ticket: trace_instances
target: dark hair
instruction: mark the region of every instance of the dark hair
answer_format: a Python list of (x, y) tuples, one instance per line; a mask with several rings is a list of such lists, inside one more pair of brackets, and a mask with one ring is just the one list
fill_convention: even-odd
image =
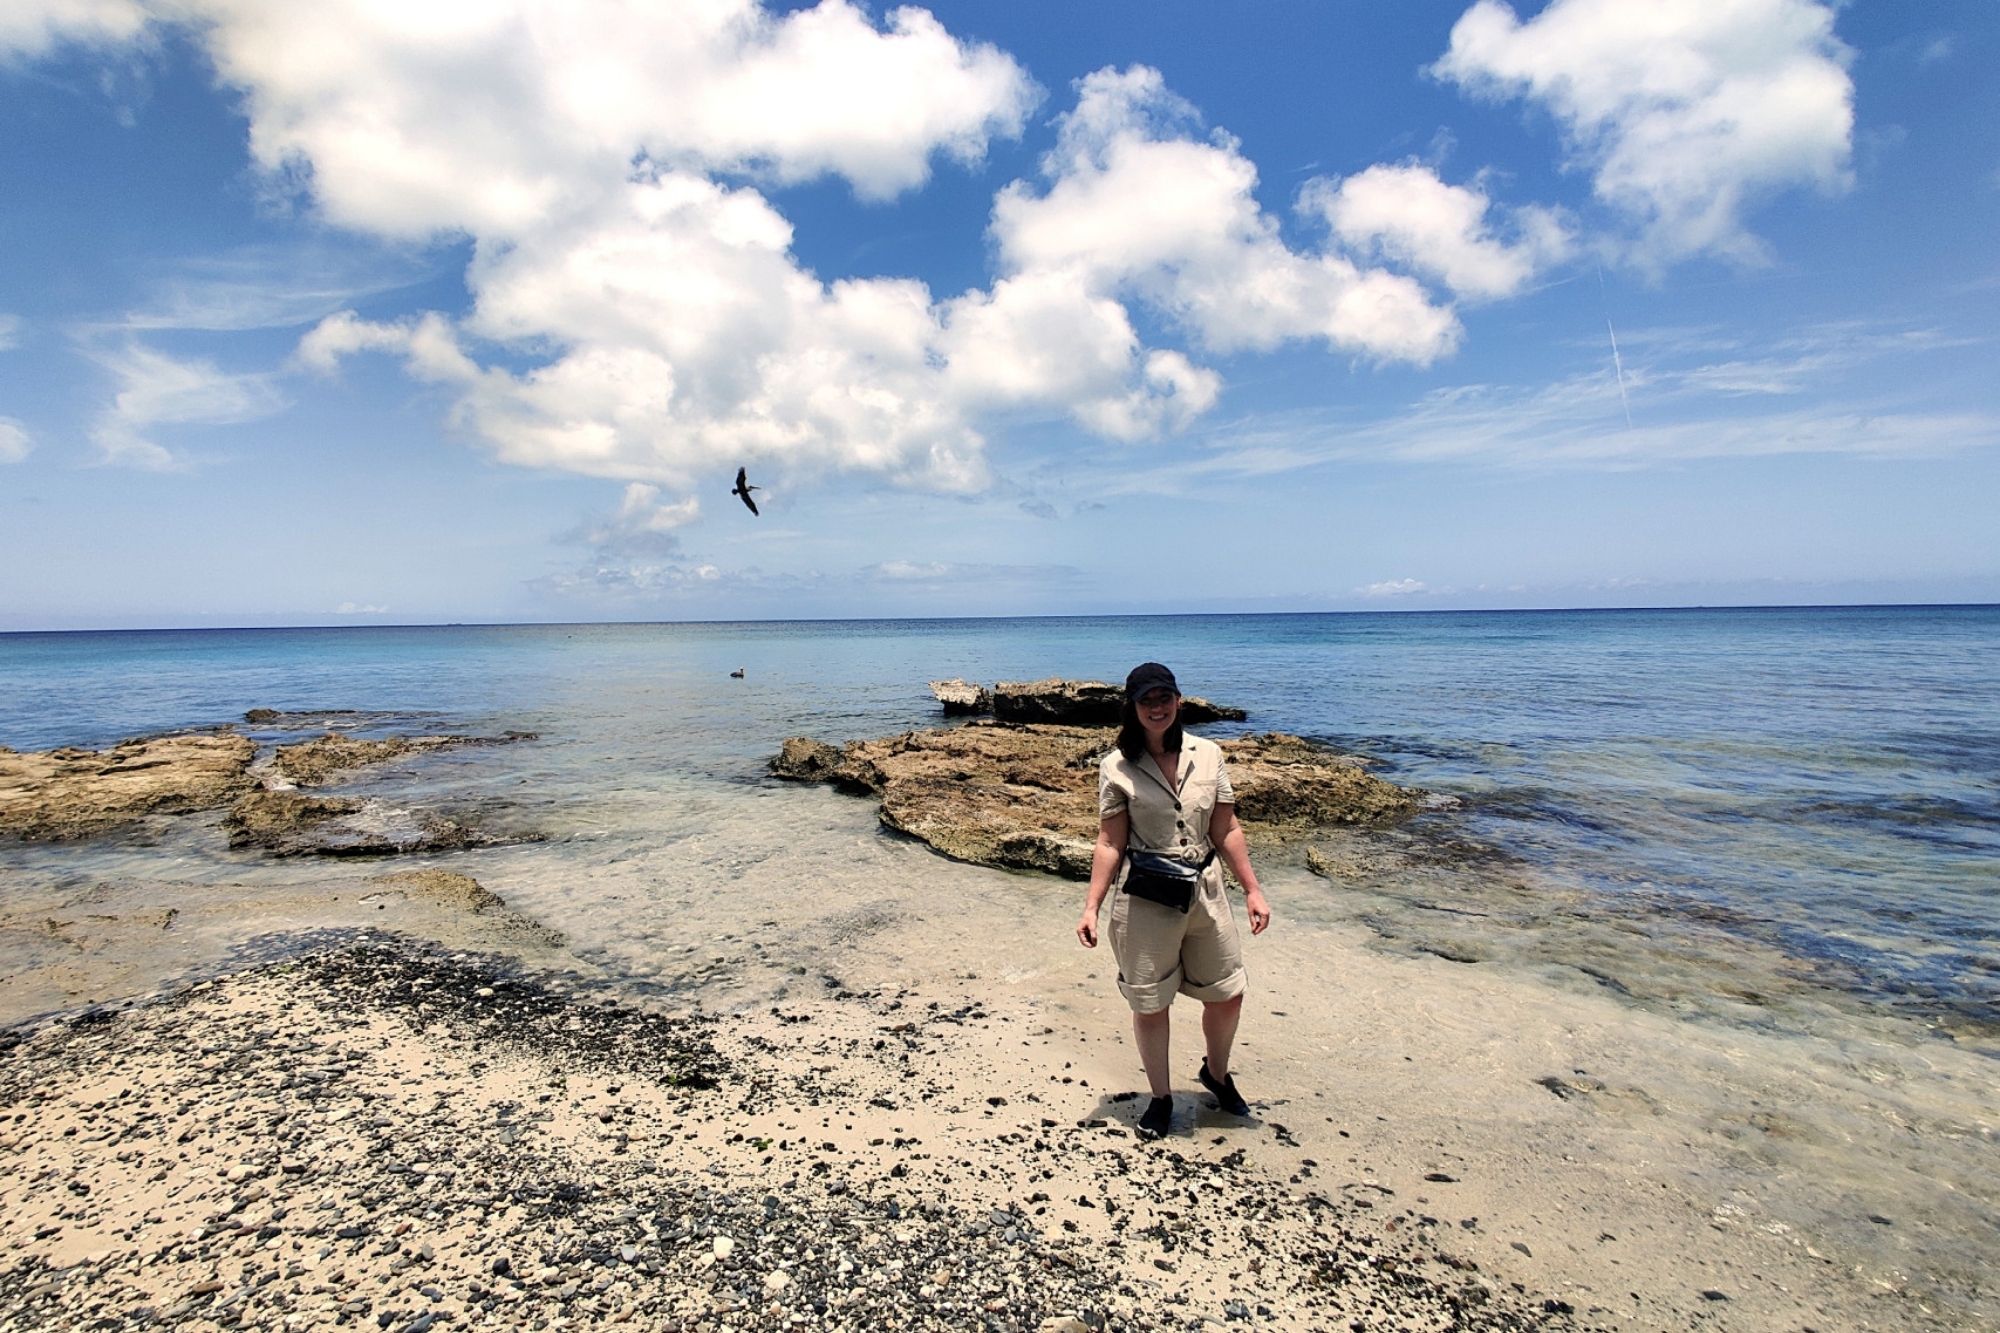
[[(1138, 763), (1147, 753), (1146, 733), (1138, 718), (1135, 699), (1128, 697), (1121, 704), (1120, 727), (1115, 746), (1128, 762)], [(1178, 712), (1174, 721), (1165, 734), (1163, 745), (1168, 752), (1180, 750), (1184, 742), (1184, 734)]]

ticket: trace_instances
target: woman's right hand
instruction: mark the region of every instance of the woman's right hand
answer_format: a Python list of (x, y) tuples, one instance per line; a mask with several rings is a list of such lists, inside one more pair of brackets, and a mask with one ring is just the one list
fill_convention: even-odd
[(1098, 942), (1097, 925), (1097, 913), (1093, 910), (1085, 910), (1076, 929), (1077, 938), (1085, 948), (1095, 948)]

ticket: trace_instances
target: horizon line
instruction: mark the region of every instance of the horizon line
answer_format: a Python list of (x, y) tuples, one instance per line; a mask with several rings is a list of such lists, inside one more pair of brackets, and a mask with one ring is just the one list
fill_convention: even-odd
[(1607, 606), (1467, 607), (1397, 607), (1271, 611), (1043, 613), (972, 615), (860, 615), (668, 620), (424, 621), (223, 625), (135, 625), (0, 630), (0, 637), (37, 635), (147, 633), (212, 633), (452, 629), (570, 628), (878, 623), (916, 623), (1042, 620), (1175, 619), (1305, 616), (1609, 614), (1839, 610), (1965, 610), (2000, 609), (2000, 602), (1908, 602), (1706, 604)]

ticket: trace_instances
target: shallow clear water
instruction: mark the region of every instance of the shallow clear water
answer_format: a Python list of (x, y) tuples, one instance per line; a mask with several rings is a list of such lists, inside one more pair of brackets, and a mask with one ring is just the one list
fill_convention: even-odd
[[(1247, 729), (1297, 731), (1376, 758), (1393, 779), (1461, 798), (1422, 825), (1502, 854), (1483, 869), (1327, 887), (1273, 852), (1297, 922), (1364, 920), (1388, 939), (1521, 965), (1570, 970), (1643, 999), (1701, 1008), (1701, 993), (1810, 996), (1964, 1032), (2000, 1024), (2000, 607), (1266, 616), (84, 633), (0, 635), (0, 745), (103, 745), (131, 735), (238, 720), (247, 708), (377, 710), (363, 730), (539, 731), (534, 744), (449, 752), (361, 782), (405, 800), (479, 805), (505, 825), (552, 833), (551, 844), (476, 853), (478, 876), (618, 970), (673, 986), (704, 976), (703, 940), (760, 928), (800, 958), (865, 928), (870, 876), (957, 876), (1027, 894), (1048, 886), (953, 866), (876, 832), (865, 803), (768, 782), (762, 766), (787, 734), (839, 741), (935, 724), (926, 680), (957, 675), (984, 682), (1055, 675), (1113, 680), (1146, 657), (1172, 664), (1186, 691), (1248, 708)], [(183, 882), (300, 878), (328, 867), (270, 864), (222, 851), (199, 822), (141, 845), (0, 849), (17, 883), (165, 873)]]

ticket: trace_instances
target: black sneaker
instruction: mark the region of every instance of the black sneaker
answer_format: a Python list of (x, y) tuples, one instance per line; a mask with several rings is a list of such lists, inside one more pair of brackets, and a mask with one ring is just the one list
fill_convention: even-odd
[(1250, 1107), (1237, 1090), (1232, 1074), (1220, 1083), (1212, 1077), (1204, 1058), (1198, 1074), (1198, 1081), (1215, 1097), (1218, 1109), (1233, 1115), (1246, 1117), (1250, 1115)]
[(1139, 1137), (1143, 1140), (1157, 1139), (1165, 1135), (1171, 1127), (1173, 1104), (1171, 1096), (1152, 1098), (1147, 1108), (1139, 1119), (1137, 1127)]

